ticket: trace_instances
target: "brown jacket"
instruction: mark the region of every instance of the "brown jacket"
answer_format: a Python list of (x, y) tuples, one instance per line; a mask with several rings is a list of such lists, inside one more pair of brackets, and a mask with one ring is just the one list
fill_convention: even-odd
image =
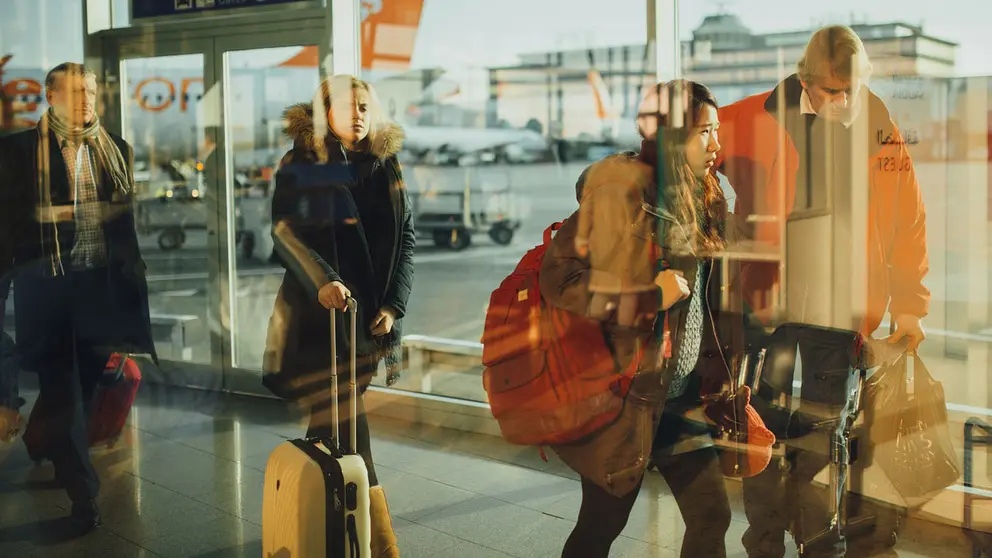
[(620, 294), (648, 293), (654, 295), (656, 288), (653, 282), (655, 276), (651, 246), (656, 227), (656, 218), (640, 209), (648, 193), (653, 189), (653, 169), (630, 154), (619, 154), (607, 158), (589, 168), (577, 189), (580, 205), (577, 215), (576, 241), (587, 246), (590, 268), (589, 289), (597, 293)]
[[(555, 236), (544, 260), (540, 277), (542, 295), (548, 303), (571, 312), (588, 316), (593, 295), (588, 286), (599, 277), (615, 277), (619, 268), (629, 277), (655, 275), (656, 263), (649, 256), (655, 222), (641, 207), (643, 200), (654, 198), (650, 191), (638, 189), (654, 188), (653, 173), (648, 166), (628, 154), (612, 156), (591, 166), (578, 181), (577, 194), (580, 204), (591, 198), (586, 192), (594, 192), (597, 205), (613, 192), (615, 198), (602, 205), (611, 208), (609, 219), (597, 220), (591, 228), (606, 238), (621, 238), (630, 245), (613, 248), (629, 257), (623, 266), (613, 266), (607, 260), (606, 269), (598, 268), (596, 260), (581, 257), (577, 251), (575, 240), (582, 222), (582, 208), (569, 218)], [(640, 481), (662, 411), (671, 375), (664, 365), (658, 366), (657, 343), (649, 343), (643, 365), (631, 388), (624, 413), (616, 423), (580, 442), (552, 448), (570, 467), (617, 496), (635, 487)], [(738, 289), (739, 267), (734, 261), (726, 264), (714, 258), (706, 264), (710, 266), (706, 295), (709, 311), (704, 326), (713, 335), (705, 335), (696, 372), (702, 379), (701, 396), (725, 391), (729, 379), (728, 368), (734, 354), (744, 350), (751, 335), (761, 336), (760, 327), (751, 328)], [(637, 349), (637, 343), (659, 339), (653, 320), (640, 322), (636, 327), (623, 327), (609, 317), (604, 320), (604, 332), (613, 348), (620, 370), (629, 365)], [(685, 303), (668, 310), (674, 354), (678, 354), (680, 334), (685, 324)], [(638, 293), (638, 307), (647, 315), (659, 305), (658, 290)], [(740, 230), (728, 216), (727, 243), (732, 246)], [(673, 267), (689, 269), (690, 262), (673, 258)], [(729, 285), (722, 285), (723, 265), (728, 265)], [(695, 280), (695, 263), (693, 259), (688, 279)], [(595, 208), (592, 214), (597, 215), (601, 208)]]

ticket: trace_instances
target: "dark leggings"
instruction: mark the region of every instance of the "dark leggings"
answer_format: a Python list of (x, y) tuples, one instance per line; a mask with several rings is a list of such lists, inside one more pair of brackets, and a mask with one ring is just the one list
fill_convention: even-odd
[[(718, 456), (713, 447), (677, 455), (660, 457), (656, 462), (659, 469), (675, 498), (686, 526), (681, 552), (682, 557), (712, 557), (721, 558), (726, 556), (725, 536), (731, 522), (731, 511)], [(591, 481), (582, 478), (582, 501), (576, 525), (566, 543), (562, 554), (562, 558), (607, 558), (612, 543), (624, 530), (640, 489), (640, 485), (622, 498), (616, 498)]]
[[(373, 462), (370, 441), (370, 430), (364, 406), (364, 397), (365, 387), (361, 387), (357, 405), (356, 441), (357, 453), (363, 457), (368, 471), (370, 486), (378, 486), (378, 481)], [(330, 397), (312, 408), (309, 426), (306, 434), (307, 438), (315, 437), (330, 438), (333, 434), (333, 424)], [(349, 447), (350, 439), (349, 401), (346, 396), (342, 395), (339, 412), (341, 444), (345, 448)]]

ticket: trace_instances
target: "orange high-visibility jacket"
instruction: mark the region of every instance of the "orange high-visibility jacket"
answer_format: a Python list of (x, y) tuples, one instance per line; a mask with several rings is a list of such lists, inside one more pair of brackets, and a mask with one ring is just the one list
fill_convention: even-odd
[[(862, 325), (862, 333), (869, 334), (878, 327), (888, 308), (893, 316), (908, 314), (923, 318), (929, 311), (930, 292), (922, 283), (929, 269), (926, 241), (925, 210), (913, 165), (902, 137), (881, 100), (866, 88), (859, 118), (870, 117), (867, 160), (869, 186), (867, 272), (868, 289), (867, 314)], [(779, 102), (785, 102), (787, 110), (798, 111), (802, 86), (794, 74), (771, 91), (748, 97), (719, 110), (721, 149), (715, 167), (726, 176), (737, 195), (734, 213), (744, 217), (754, 214), (786, 217), (794, 207), (800, 162), (795, 142), (786, 131), (784, 145), (780, 149), (780, 135), (786, 124), (779, 120)], [(746, 264), (742, 270), (745, 301), (756, 311), (765, 305), (754, 293), (769, 289), (778, 279), (778, 267), (766, 264)], [(781, 241), (778, 223), (758, 222), (753, 229), (754, 240), (778, 246)], [(780, 214), (781, 196), (784, 196), (784, 216)]]

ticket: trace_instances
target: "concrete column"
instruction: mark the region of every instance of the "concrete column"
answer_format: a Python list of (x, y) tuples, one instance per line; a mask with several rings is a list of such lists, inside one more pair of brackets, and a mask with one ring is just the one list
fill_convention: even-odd
[(360, 12), (359, 0), (332, 0), (328, 2), (330, 25), (330, 36), (329, 40), (331, 47), (329, 60), (325, 58), (325, 67), (328, 74), (343, 74), (360, 75), (360, 62), (361, 58), (360, 45)]
[[(989, 305), (990, 295), (988, 178), (989, 174), (988, 115), (989, 106), (987, 77), (969, 78), (965, 100), (967, 117), (964, 122), (967, 140), (967, 165), (963, 169), (963, 180), (967, 187), (967, 215), (958, 216), (966, 220), (969, 233), (967, 252), (967, 301), (968, 333), (988, 327), (990, 318)], [(989, 380), (989, 344), (970, 342), (968, 349), (968, 391), (976, 400), (968, 403), (979, 407), (992, 407), (992, 392)]]
[(648, 43), (654, 42), (656, 53), (657, 75), (659, 81), (668, 81), (682, 76), (681, 51), (679, 36), (678, 13), (678, 0), (647, 0)]
[(84, 37), (105, 30), (113, 29), (113, 17), (112, 0), (83, 0), (83, 13)]
[(121, 110), (122, 86), (120, 82), (119, 57), (117, 52), (110, 53), (106, 51), (102, 32), (113, 29), (113, 0), (82, 0), (83, 16), (80, 23), (83, 27), (83, 62), (98, 75), (100, 102), (100, 119), (105, 128), (119, 135), (122, 131)]

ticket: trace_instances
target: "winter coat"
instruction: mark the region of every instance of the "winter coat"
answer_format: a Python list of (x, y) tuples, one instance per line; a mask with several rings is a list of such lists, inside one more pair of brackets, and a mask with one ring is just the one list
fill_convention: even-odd
[[(583, 174), (577, 187), (578, 203), (576, 240), (588, 246), (588, 257), (591, 273), (588, 286), (591, 291), (605, 296), (623, 294), (634, 296), (638, 293), (648, 293), (652, 299), (658, 288), (654, 285), (655, 269), (645, 263), (651, 261), (653, 249), (651, 240), (655, 232), (657, 220), (650, 214), (641, 210), (639, 206), (653, 186), (653, 172), (649, 166), (632, 160), (630, 155), (611, 156), (597, 164), (591, 166)], [(618, 183), (612, 181), (616, 176), (625, 176), (624, 180)]]
[[(739, 296), (738, 265), (734, 262), (724, 263), (718, 259), (703, 261), (709, 278), (706, 287), (707, 307), (700, 356), (693, 373), (698, 376), (699, 396), (727, 392), (729, 378), (728, 370), (733, 356), (759, 340), (762, 333), (749, 317)], [(611, 219), (595, 222), (591, 228), (608, 227), (614, 231), (605, 233), (633, 244), (616, 250), (625, 254), (649, 254), (652, 250), (642, 244), (655, 242), (650, 226), (658, 223), (653, 219), (645, 220), (642, 202), (655, 198), (653, 170), (633, 154), (613, 155), (595, 164), (584, 172), (577, 185), (577, 200), (589, 199), (588, 191), (597, 191), (597, 205), (608, 196), (613, 196)], [(615, 455), (624, 454), (634, 457), (650, 450), (671, 378), (671, 358), (660, 369), (651, 364), (658, 362), (655, 343), (647, 353), (646, 363), (630, 389), (635, 396), (650, 399), (654, 408), (644, 412), (654, 423), (645, 429), (631, 421), (631, 428), (640, 428), (636, 435), (625, 426), (605, 429), (574, 445), (553, 448), (568, 465), (578, 472), (606, 469), (607, 475), (637, 469)], [(610, 270), (596, 269), (589, 259), (579, 257), (574, 241), (579, 232), (579, 209), (559, 230), (546, 254), (540, 277), (542, 295), (548, 303), (571, 312), (587, 315), (593, 298), (589, 285), (594, 277), (610, 274)], [(653, 331), (652, 326), (624, 327), (609, 319), (604, 322), (604, 332), (621, 369), (626, 368), (634, 357), (638, 340), (657, 339), (660, 332)], [(674, 355), (678, 354), (687, 315), (688, 301), (684, 301), (669, 309), (668, 318)], [(647, 257), (627, 260), (621, 268), (632, 276), (654, 276), (657, 262)], [(697, 269), (695, 257), (672, 257), (666, 255), (674, 269), (682, 270), (691, 286), (696, 279)], [(657, 290), (640, 294), (639, 309), (657, 308), (659, 297)], [(729, 215), (725, 232), (729, 246), (738, 239), (739, 229)], [(724, 265), (730, 265), (726, 272), (731, 284), (721, 285)], [(644, 269), (627, 269), (639, 261)], [(606, 461), (591, 467), (588, 460)], [(641, 232), (631, 234), (631, 228)]]
[[(929, 268), (926, 244), (925, 211), (916, 175), (907, 149), (882, 100), (866, 89), (859, 118), (868, 118), (867, 156), (866, 160), (869, 183), (866, 264), (868, 282), (866, 312), (862, 333), (871, 334), (879, 325), (891, 300), (890, 312), (894, 315), (905, 314), (924, 317), (929, 311), (930, 292), (922, 283)], [(788, 122), (798, 117), (802, 87), (797, 76), (793, 75), (778, 85), (774, 90), (746, 98), (719, 110), (721, 148), (715, 167), (729, 179), (738, 196), (734, 212), (744, 218), (755, 213), (776, 215), (784, 200), (785, 218), (794, 209), (802, 159)], [(755, 310), (763, 308), (756, 295), (768, 289), (778, 281), (778, 266), (751, 264), (745, 266), (745, 297)], [(755, 240), (777, 246), (781, 243), (778, 223), (758, 223), (752, 233)], [(777, 139), (784, 130), (784, 153)], [(856, 121), (851, 130), (860, 129)]]
[[(71, 204), (71, 187), (65, 162), (57, 135), (51, 129), (44, 135), (36, 128), (0, 138), (0, 298), (6, 298), (14, 273), (23, 273), (26, 281), (31, 277), (51, 277), (55, 255), (55, 237), (63, 248), (74, 246), (76, 224), (71, 218), (57, 223), (39, 221), (41, 201), (38, 196), (46, 180), (51, 192), (51, 203), (56, 206)], [(99, 200), (106, 204), (106, 217), (103, 222), (108, 268), (107, 298), (115, 304), (106, 311), (113, 314), (107, 321), (115, 326), (100, 332), (102, 343), (114, 351), (147, 354), (157, 360), (151, 329), (145, 264), (140, 252), (135, 225), (133, 189), (126, 193), (116, 189), (108, 171), (98, 166), (97, 188)], [(133, 150), (123, 139), (112, 134), (111, 138), (124, 157), (127, 175), (133, 176)], [(30, 369), (38, 356), (26, 352), (22, 356), (25, 368)], [(28, 317), (31, 309), (19, 307), (14, 320)]]
[[(391, 125), (375, 134), (376, 142), (359, 151), (347, 151), (333, 135), (321, 139), (314, 134), (311, 104), (300, 104), (285, 111), (286, 132), (294, 141), (294, 147), (281, 160), (272, 201), (273, 237), (279, 261), (287, 269), (270, 320), (264, 359), (267, 385), (279, 396), (296, 401), (312, 392), (307, 386), (326, 386), (331, 362), (329, 313), (316, 299), (320, 287), (340, 280), (358, 302), (356, 351), (359, 362), (358, 373), (368, 379), (384, 358), (391, 376), (399, 369), (402, 324), (413, 282), (413, 254), (416, 242), (410, 205), (397, 155), (402, 146), (403, 134), (399, 126)], [(350, 316), (337, 312), (338, 363), (345, 363), (350, 350)], [(374, 338), (370, 328), (379, 309), (392, 308), (397, 319), (390, 334)], [(327, 162), (318, 158), (318, 142), (325, 142)], [(348, 368), (342, 365), (338, 373), (346, 373)]]

